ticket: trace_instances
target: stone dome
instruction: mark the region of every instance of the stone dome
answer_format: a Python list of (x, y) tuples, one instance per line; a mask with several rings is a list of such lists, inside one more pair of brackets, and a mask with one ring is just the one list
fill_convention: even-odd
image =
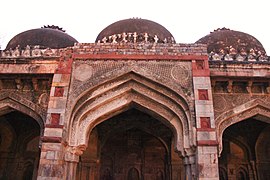
[(165, 42), (171, 43), (175, 43), (175, 41), (172, 35), (166, 28), (159, 24), (155, 22), (149, 20), (137, 18), (130, 18), (132, 19), (127, 19), (118, 21), (108, 26), (100, 32), (96, 39), (96, 42), (148, 42), (167, 43)]
[[(11, 39), (7, 45), (6, 49), (14, 49), (18, 46), (22, 49), (24, 49), (27, 45), (32, 46), (39, 45), (40, 47), (38, 48), (43, 49), (49, 48), (54, 49), (69, 47), (74, 45), (74, 43), (78, 42), (78, 41), (60, 29), (55, 29), (45, 27), (47, 28), (41, 28), (25, 31), (17, 35)], [(52, 26), (55, 27), (57, 26)]]
[(233, 50), (236, 53), (240, 53), (242, 52), (247, 53), (264, 54), (266, 53), (264, 48), (260, 42), (254, 37), (248, 34), (242, 32), (231, 30), (226, 28), (223, 28), (215, 30), (214, 31), (202, 38), (197, 41), (196, 42), (196, 43), (200, 43), (207, 44), (207, 49), (208, 53), (221, 53), (219, 52), (229, 53)]

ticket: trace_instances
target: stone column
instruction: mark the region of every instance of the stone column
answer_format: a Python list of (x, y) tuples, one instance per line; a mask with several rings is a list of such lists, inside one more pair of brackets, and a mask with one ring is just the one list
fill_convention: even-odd
[(184, 159), (185, 175), (185, 180), (195, 180), (197, 175), (196, 176), (196, 171), (195, 156), (193, 155), (189, 155), (191, 156), (186, 156)]
[(185, 180), (191, 180), (191, 166), (190, 166), (188, 157), (185, 157), (184, 160), (185, 174)]
[(76, 178), (77, 166), (79, 162), (79, 158), (83, 153), (84, 150), (85, 152), (85, 147), (83, 146), (72, 147), (68, 146), (66, 149), (64, 158), (66, 166), (65, 165), (66, 170), (65, 177), (64, 179), (69, 180), (75, 180)]
[(65, 156), (66, 170), (66, 178), (64, 179), (69, 180), (74, 180), (76, 179), (76, 175), (77, 167), (79, 160), (79, 156), (75, 154), (68, 153), (67, 152)]

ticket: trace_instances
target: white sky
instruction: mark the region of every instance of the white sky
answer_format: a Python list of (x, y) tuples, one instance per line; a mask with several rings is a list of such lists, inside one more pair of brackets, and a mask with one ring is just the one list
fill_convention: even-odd
[(119, 20), (135, 17), (152, 20), (166, 27), (173, 35), (177, 43), (193, 43), (215, 29), (224, 27), (250, 34), (257, 38), (263, 45), (268, 54), (270, 54), (270, 21), (268, 19), (270, 12), (267, 0), (195, 0), (136, 0), (132, 1), (126, 0), (68, 0), (2, 0), (0, 4), (1, 25), (0, 26), (0, 44), (2, 49), (4, 49), (9, 40), (18, 33), (31, 29), (42, 27), (44, 25), (57, 25), (65, 30), (68, 34), (72, 36), (80, 42), (94, 42), (99, 32), (109, 25)]

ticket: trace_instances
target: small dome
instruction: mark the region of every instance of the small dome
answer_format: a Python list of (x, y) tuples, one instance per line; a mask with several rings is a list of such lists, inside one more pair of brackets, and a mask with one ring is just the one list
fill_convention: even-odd
[(208, 53), (215, 52), (213, 53), (218, 53), (222, 51), (226, 52), (224, 53), (229, 53), (230, 50), (233, 49), (239, 53), (244, 51), (248, 53), (252, 51), (256, 53), (257, 54), (266, 54), (265, 50), (260, 42), (254, 37), (248, 34), (242, 32), (236, 31), (231, 30), (226, 28), (222, 28), (214, 31), (202, 38), (197, 41), (196, 43), (200, 43), (207, 44), (207, 49)]
[(41, 28), (29, 30), (21, 33), (12, 38), (7, 45), (6, 49), (14, 49), (18, 46), (23, 49), (28, 45), (31, 46), (39, 45), (41, 49), (51, 48), (54, 49), (69, 47), (75, 45), (73, 44), (77, 42), (77, 40), (67, 34), (60, 29), (50, 28), (44, 27), (46, 28)]
[(108, 26), (100, 32), (97, 38), (96, 37), (96, 42), (154, 42), (163, 43), (167, 42), (171, 43), (175, 43), (174, 39), (172, 35), (166, 28), (159, 24), (155, 22), (149, 20), (136, 18), (131, 18), (133, 19), (127, 19), (118, 21)]

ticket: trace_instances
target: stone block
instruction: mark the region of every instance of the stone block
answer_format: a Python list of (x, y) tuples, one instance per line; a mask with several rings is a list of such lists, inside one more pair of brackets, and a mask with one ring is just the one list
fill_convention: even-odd
[(54, 96), (55, 97), (63, 97), (64, 93), (64, 87), (55, 87)]
[(62, 135), (63, 129), (57, 128), (45, 128), (44, 135), (44, 136), (55, 137), (62, 137)]
[(206, 89), (198, 89), (198, 100), (209, 100), (208, 90)]
[(53, 78), (53, 82), (61, 82), (62, 74), (54, 74)]
[[(209, 113), (213, 114), (211, 113), (215, 112), (213, 110), (213, 105), (211, 104), (195, 104), (196, 114)], [(206, 115), (209, 116), (209, 115), (210, 114)]]
[(198, 141), (203, 140), (216, 140), (216, 132), (214, 131), (198, 131), (197, 134), (197, 139)]
[(199, 179), (202, 178), (207, 178), (209, 180), (211, 178), (217, 178), (217, 180), (219, 176), (218, 175), (218, 165), (216, 164), (203, 164), (199, 163)]
[(61, 81), (63, 83), (69, 83), (70, 81), (70, 76), (72, 75), (68, 74), (62, 74)]
[(210, 128), (211, 128), (210, 119), (210, 117), (200, 117), (200, 122), (201, 128), (205, 129)]
[(193, 77), (193, 82), (195, 91), (197, 89), (207, 89), (211, 88), (211, 84), (210, 79), (209, 77)]
[(60, 119), (60, 114), (58, 113), (51, 113), (51, 117), (50, 122), (52, 125), (59, 125)]
[(51, 97), (53, 97), (55, 92), (55, 87), (51, 87), (50, 96)]
[(55, 159), (55, 152), (53, 151), (47, 151), (46, 158), (46, 159), (50, 160), (48, 159)]
[(41, 151), (40, 155), (40, 159), (45, 159), (46, 157), (47, 152)]
[(203, 147), (198, 147), (198, 151), (199, 149), (201, 153), (206, 155), (211, 154), (216, 154), (217, 156), (217, 147), (215, 146), (201, 146)]
[(48, 108), (47, 113), (60, 113), (61, 114), (65, 112), (65, 109), (60, 109)]

